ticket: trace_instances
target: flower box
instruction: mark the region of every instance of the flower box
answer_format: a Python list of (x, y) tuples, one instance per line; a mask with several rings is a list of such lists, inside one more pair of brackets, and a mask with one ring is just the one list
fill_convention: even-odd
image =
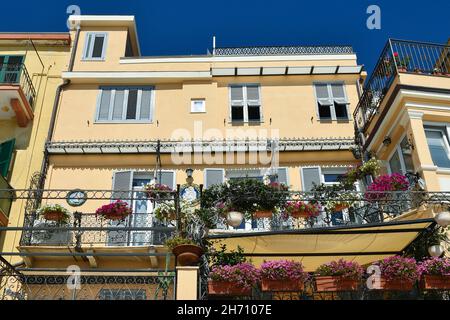
[(388, 279), (382, 276), (381, 276), (380, 280), (380, 284), (379, 288), (375, 288), (375, 287), (372, 289), (379, 290), (400, 291), (411, 291), (413, 288), (415, 282), (410, 280), (398, 279)]
[(233, 296), (251, 296), (252, 294), (252, 288), (250, 287), (241, 287), (237, 286), (235, 282), (213, 281), (209, 280), (211, 281), (208, 281), (208, 291), (209, 295)]
[(255, 218), (271, 218), (273, 216), (273, 212), (270, 210), (259, 210), (255, 212), (254, 215)]
[(450, 276), (436, 275), (423, 275), (420, 284), (421, 288), (427, 290), (450, 290)]
[(96, 210), (96, 215), (100, 215), (106, 219), (113, 220), (124, 220), (128, 215), (132, 214), (132, 209), (127, 205), (129, 204), (125, 202), (120, 200), (118, 200), (114, 202), (106, 205), (104, 205)]
[(306, 211), (294, 211), (290, 213), (293, 218), (306, 218), (310, 217), (310, 214)]
[(289, 279), (285, 280), (276, 280), (262, 279), (261, 286), (261, 290), (264, 292), (269, 292), (280, 291), (278, 292), (302, 291), (304, 288), (304, 282), (301, 280), (293, 280)]
[(344, 278), (340, 276), (315, 276), (316, 290), (318, 292), (333, 292), (348, 291), (352, 291), (357, 290), (360, 284), (359, 280), (348, 278)]
[(64, 212), (60, 211), (48, 211), (44, 213), (43, 214), (44, 219), (51, 221), (61, 221), (65, 219), (66, 215)]

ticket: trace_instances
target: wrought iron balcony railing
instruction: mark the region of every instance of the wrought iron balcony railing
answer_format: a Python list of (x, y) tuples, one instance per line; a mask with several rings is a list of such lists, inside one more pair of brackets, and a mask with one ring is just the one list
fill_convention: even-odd
[(383, 100), (397, 75), (400, 73), (406, 73), (421, 74), (433, 76), (450, 76), (450, 46), (437, 44), (397, 40), (390, 39), (385, 46), (370, 77), (364, 86), (364, 90), (354, 113), (354, 117), (357, 127), (361, 132), (365, 132), (371, 121), (377, 113)]
[(6, 63), (2, 62), (4, 63), (0, 63), (0, 85), (16, 85), (20, 86), (25, 96), (29, 103), (31, 108), (34, 109), (34, 107), (36, 96), (36, 92), (30, 76), (26, 68), (24, 63)]
[[(134, 190), (130, 191), (85, 190), (87, 201), (84, 206), (71, 208), (72, 213), (67, 224), (48, 221), (38, 215), (36, 211), (40, 203), (63, 203), (69, 195), (69, 190), (16, 190), (15, 198), (27, 200), (24, 225), (16, 227), (0, 227), (0, 231), (22, 231), (21, 246), (71, 246), (77, 248), (95, 246), (143, 246), (160, 245), (176, 231), (181, 212), (178, 192), (172, 192), (173, 197), (157, 201), (147, 199), (143, 192)], [(290, 192), (286, 200), (316, 201), (322, 208), (319, 216), (306, 219), (295, 219), (287, 215), (274, 213), (271, 218), (250, 218), (241, 226), (241, 230), (228, 226), (224, 217), (219, 214), (211, 220), (216, 225), (208, 228), (216, 230), (227, 230), (227, 232), (288, 230), (306, 228), (323, 228), (341, 225), (350, 225), (382, 222), (393, 218), (405, 212), (413, 210), (424, 204), (450, 204), (450, 193), (441, 192), (430, 193), (414, 189), (405, 191), (375, 193), (347, 192), (346, 200), (353, 202), (346, 208), (338, 211), (327, 209), (327, 204), (331, 201), (342, 201), (342, 194), (331, 195), (318, 192)], [(132, 203), (133, 213), (121, 221), (106, 220), (94, 214), (95, 209), (83, 210), (85, 206), (97, 207), (110, 202), (112, 198)], [(169, 219), (159, 220), (151, 209), (163, 202), (173, 202), (176, 209), (175, 215)], [(0, 200), (14, 197), (13, 190), (0, 190)], [(249, 201), (253, 201), (251, 195), (241, 195)], [(186, 226), (198, 228), (202, 222)], [(194, 230), (187, 230), (191, 233), (199, 232)]]

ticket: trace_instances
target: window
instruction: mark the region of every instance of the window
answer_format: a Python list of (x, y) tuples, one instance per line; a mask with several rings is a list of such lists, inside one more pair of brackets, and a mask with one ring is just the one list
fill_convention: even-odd
[(192, 99), (191, 102), (191, 113), (205, 113), (206, 111), (206, 103), (204, 99)]
[(412, 150), (407, 137), (405, 136), (398, 145), (395, 149), (394, 152), (389, 161), (389, 165), (390, 173), (399, 173), (403, 174), (410, 173), (414, 172), (414, 167), (412, 159)]
[(425, 132), (427, 141), (431, 155), (433, 161), (436, 166), (442, 168), (450, 168), (450, 150), (447, 132), (447, 128), (443, 127), (426, 127)]
[(348, 107), (349, 103), (346, 94), (344, 84), (339, 83), (324, 84), (320, 83), (315, 85), (315, 89), (318, 107), (318, 115), (320, 120), (349, 120), (349, 114)]
[(261, 107), (260, 96), (260, 89), (259, 85), (231, 85), (230, 88), (230, 97), (231, 109), (230, 116), (232, 122), (258, 122), (262, 121)]
[(115, 88), (101, 88), (98, 104), (96, 121), (101, 122), (126, 122), (130, 121), (145, 122), (152, 122), (153, 100), (153, 89), (150, 87), (135, 88), (117, 87)]
[(89, 32), (86, 36), (85, 48), (83, 56), (83, 60), (103, 60), (105, 57), (107, 33), (101, 33)]

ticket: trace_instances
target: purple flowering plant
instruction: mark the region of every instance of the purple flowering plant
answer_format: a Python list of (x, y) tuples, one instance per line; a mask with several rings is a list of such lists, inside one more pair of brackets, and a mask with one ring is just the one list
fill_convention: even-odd
[(408, 189), (409, 183), (407, 177), (398, 173), (394, 173), (390, 175), (382, 175), (376, 178), (373, 182), (368, 188), (365, 196), (368, 201), (374, 201), (382, 199), (388, 195), (383, 192), (396, 191), (404, 191)]
[(253, 287), (260, 281), (260, 271), (254, 267), (251, 263), (243, 262), (245, 263), (239, 263), (235, 265), (219, 265), (213, 266), (209, 274), (209, 278), (213, 281), (222, 282), (233, 282), (237, 286), (242, 288), (246, 288)]
[(96, 210), (96, 216), (100, 215), (106, 218), (114, 220), (119, 220), (124, 218), (132, 213), (132, 209), (129, 207), (128, 203), (121, 200), (117, 200), (117, 201), (104, 205)]
[(299, 280), (303, 281), (307, 279), (307, 274), (303, 270), (303, 265), (299, 262), (284, 260), (277, 260), (273, 261), (264, 261), (261, 266), (260, 271), (261, 278), (269, 280)]
[(323, 276), (339, 276), (343, 278), (350, 279), (359, 280), (363, 277), (364, 272), (363, 268), (356, 262), (346, 261), (343, 259), (338, 259), (340, 260), (330, 262), (322, 265), (317, 268), (314, 275)]
[(420, 271), (417, 264), (416, 260), (413, 258), (403, 257), (397, 255), (378, 261), (376, 264), (380, 267), (381, 275), (388, 280), (404, 280), (413, 282), (417, 280), (420, 276)]
[(419, 263), (418, 267), (420, 274), (425, 275), (450, 276), (450, 258), (443, 257), (443, 258), (436, 257), (432, 257)]

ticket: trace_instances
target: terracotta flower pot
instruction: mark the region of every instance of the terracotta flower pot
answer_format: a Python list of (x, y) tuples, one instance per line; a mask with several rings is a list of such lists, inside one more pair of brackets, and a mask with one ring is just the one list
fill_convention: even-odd
[(348, 291), (352, 291), (357, 290), (360, 284), (359, 280), (344, 278), (337, 276), (316, 276), (315, 278), (316, 288), (317, 292), (331, 292)]
[(339, 204), (335, 206), (334, 211), (341, 211), (348, 208), (349, 206), (346, 204)]
[(309, 217), (309, 216), (308, 212), (304, 211), (294, 211), (289, 214), (294, 218), (305, 218)]
[(269, 218), (273, 216), (273, 212), (270, 210), (259, 210), (255, 212), (254, 215), (255, 218)]
[(269, 291), (271, 292), (276, 291), (288, 292), (289, 291), (302, 291), (304, 288), (304, 282), (300, 280), (274, 280), (262, 279), (261, 286), (262, 291), (266, 292)]
[(63, 212), (59, 211), (47, 211), (49, 212), (45, 212), (43, 215), (46, 220), (53, 221), (59, 221), (63, 220), (65, 216)]
[(121, 220), (125, 219), (128, 215), (129, 214), (125, 214), (119, 215), (111, 213), (112, 214), (106, 213), (105, 213), (101, 215), (103, 216), (103, 217), (107, 219), (115, 221), (120, 220)]
[(376, 290), (381, 290), (402, 291), (410, 291), (413, 289), (414, 283), (415, 282), (401, 279), (395, 279), (389, 280), (381, 276), (380, 281), (380, 287), (378, 288), (373, 288)]
[(420, 283), (421, 288), (427, 290), (449, 290), (450, 288), (450, 276), (432, 275), (423, 275), (423, 276)]
[(199, 260), (203, 253), (203, 249), (200, 247), (196, 245), (187, 244), (183, 244), (177, 246), (172, 249), (173, 254), (176, 256), (177, 260), (177, 264), (181, 266), (189, 266), (196, 265), (199, 261)]
[(212, 280), (208, 281), (208, 292), (210, 295), (233, 296), (251, 296), (252, 292), (252, 288), (243, 288), (236, 285), (237, 284), (233, 282), (211, 281)]

